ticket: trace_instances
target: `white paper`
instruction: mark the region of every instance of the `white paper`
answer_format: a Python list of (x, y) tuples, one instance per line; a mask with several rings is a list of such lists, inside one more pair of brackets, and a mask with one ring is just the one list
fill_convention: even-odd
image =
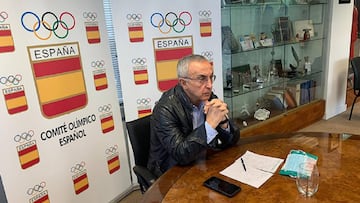
[[(253, 152), (248, 151), (238, 159), (232, 164), (219, 173), (224, 175), (236, 180), (254, 187), (258, 188), (266, 182), (273, 174), (284, 160), (283, 159), (266, 156), (253, 153)], [(241, 157), (245, 163), (246, 172), (241, 161)]]
[(273, 173), (275, 173), (277, 169), (284, 160), (284, 159), (277, 158), (263, 155), (257, 154), (250, 151), (246, 151), (246, 153), (241, 157), (237, 160), (236, 161), (241, 163), (241, 158), (242, 158), (244, 162), (247, 167), (252, 167), (261, 170)]

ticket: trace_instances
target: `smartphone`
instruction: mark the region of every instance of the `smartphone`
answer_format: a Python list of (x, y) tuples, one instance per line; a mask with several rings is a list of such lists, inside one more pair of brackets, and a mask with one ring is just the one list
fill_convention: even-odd
[(241, 188), (238, 186), (221, 179), (217, 177), (213, 176), (214, 177), (211, 177), (204, 182), (203, 185), (220, 193), (229, 197), (233, 197), (236, 194), (241, 191)]

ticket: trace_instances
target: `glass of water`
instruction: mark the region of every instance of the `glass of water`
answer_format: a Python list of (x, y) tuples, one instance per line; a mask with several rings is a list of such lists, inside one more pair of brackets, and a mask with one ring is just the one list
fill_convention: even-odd
[(301, 194), (307, 197), (310, 197), (316, 193), (318, 189), (319, 183), (319, 172), (317, 167), (316, 164), (308, 163), (301, 163), (299, 166), (297, 175), (296, 180), (297, 188), (300, 193)]

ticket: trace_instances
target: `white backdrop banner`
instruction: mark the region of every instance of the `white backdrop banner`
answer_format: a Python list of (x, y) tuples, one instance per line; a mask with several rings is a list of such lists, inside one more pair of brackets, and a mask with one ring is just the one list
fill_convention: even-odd
[(0, 159), (1, 197), (6, 196), (8, 202), (108, 202), (130, 187), (131, 183), (124, 133), (114, 79), (114, 76), (107, 37), (102, 0), (81, 0), (65, 2), (57, 0), (2, 0), (0, 11), (0, 86), (2, 95), (0, 97)]
[(192, 54), (199, 54), (203, 55), (213, 62), (215, 73), (218, 77), (214, 85), (214, 91), (221, 98), (223, 98), (221, 44), (221, 24), (220, 1), (216, 0), (199, 0), (195, 1), (191, 0), (176, 1), (156, 0), (150, 1), (134, 0), (126, 2), (126, 7), (123, 1), (113, 0), (113, 18), (115, 30), (121, 82), (122, 86), (126, 120), (129, 121), (151, 114), (152, 109), (162, 93), (177, 84), (177, 80), (176, 65), (178, 60), (184, 56)]

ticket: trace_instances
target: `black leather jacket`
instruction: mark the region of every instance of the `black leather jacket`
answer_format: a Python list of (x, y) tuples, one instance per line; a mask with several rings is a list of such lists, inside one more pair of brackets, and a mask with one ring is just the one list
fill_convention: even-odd
[[(200, 158), (208, 148), (215, 149), (223, 149), (234, 144), (239, 140), (240, 132), (238, 128), (230, 121), (230, 133), (217, 126), (218, 136), (209, 144), (207, 144), (207, 137), (204, 123), (197, 128), (193, 130), (192, 115), (192, 105), (185, 93), (180, 85), (178, 85), (163, 94), (159, 101), (154, 108), (151, 119), (151, 130), (150, 151), (148, 164), (148, 168), (155, 174), (159, 176), (174, 165), (186, 165)], [(210, 99), (217, 98), (213, 93)]]

